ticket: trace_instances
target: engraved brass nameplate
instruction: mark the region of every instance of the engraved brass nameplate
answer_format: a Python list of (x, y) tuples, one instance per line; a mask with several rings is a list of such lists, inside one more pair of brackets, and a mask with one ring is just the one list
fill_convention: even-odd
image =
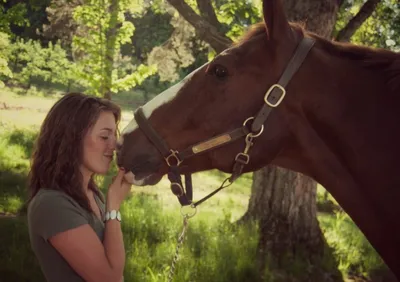
[(204, 142), (192, 147), (192, 151), (196, 154), (215, 147), (228, 142), (231, 140), (231, 136), (228, 134), (220, 136), (219, 136), (215, 138), (208, 141)]

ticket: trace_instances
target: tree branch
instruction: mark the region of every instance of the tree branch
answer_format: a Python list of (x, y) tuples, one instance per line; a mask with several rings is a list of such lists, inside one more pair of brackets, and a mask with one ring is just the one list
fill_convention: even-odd
[(336, 38), (336, 41), (348, 42), (352, 36), (357, 30), (371, 15), (375, 10), (377, 6), (381, 0), (368, 0), (361, 8), (360, 10), (349, 22), (338, 34)]
[(219, 31), (223, 30), (222, 29), (222, 26), (220, 22), (218, 20), (214, 9), (212, 5), (211, 0), (196, 0), (201, 16), (204, 18)]
[(207, 21), (196, 13), (184, 0), (167, 0), (179, 13), (179, 14), (195, 28), (196, 32), (202, 40), (206, 41), (217, 53), (219, 53), (226, 49), (232, 44), (232, 40), (218, 32), (217, 28), (212, 25)]
[(340, 8), (344, 2), (344, 0), (337, 0), (338, 6)]

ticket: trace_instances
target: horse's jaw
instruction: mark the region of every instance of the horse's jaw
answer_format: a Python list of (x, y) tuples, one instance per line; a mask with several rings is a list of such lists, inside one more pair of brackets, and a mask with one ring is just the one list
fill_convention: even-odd
[(140, 177), (135, 175), (131, 172), (127, 172), (124, 177), (125, 181), (133, 185), (138, 186), (152, 186), (158, 184), (161, 180), (163, 176), (163, 174), (158, 174), (158, 173)]

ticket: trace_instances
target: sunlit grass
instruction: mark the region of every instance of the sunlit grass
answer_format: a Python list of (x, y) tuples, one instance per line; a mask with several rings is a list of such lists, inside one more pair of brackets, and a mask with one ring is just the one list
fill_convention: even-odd
[[(257, 273), (254, 267), (257, 239), (256, 226), (251, 224), (239, 227), (232, 225), (228, 217), (222, 213), (211, 215), (200, 214), (189, 220), (186, 239), (180, 251), (179, 261), (176, 266), (176, 281), (252, 281), (251, 276)], [(178, 210), (173, 210), (163, 206), (158, 200), (152, 199), (145, 195), (136, 195), (124, 203), (123, 211), (125, 223), (124, 228), (124, 238), (128, 259), (125, 274), (127, 281), (166, 281), (176, 246), (178, 236), (182, 230), (182, 218)]]
[(360, 273), (367, 276), (369, 272), (380, 269), (384, 267), (384, 263), (370, 244), (348, 215), (342, 212), (339, 212), (334, 215), (336, 216), (321, 214), (318, 218), (325, 237), (329, 245), (334, 248), (336, 257), (339, 263), (339, 269), (344, 273), (349, 272)]

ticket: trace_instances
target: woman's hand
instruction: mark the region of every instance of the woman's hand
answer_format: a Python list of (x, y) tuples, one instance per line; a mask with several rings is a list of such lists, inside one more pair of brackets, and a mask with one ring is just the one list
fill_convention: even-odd
[(122, 168), (120, 168), (117, 175), (113, 178), (113, 182), (112, 183), (109, 187), (107, 194), (107, 210), (119, 210), (121, 204), (128, 194), (130, 192), (131, 184), (125, 181), (124, 176), (126, 171)]

